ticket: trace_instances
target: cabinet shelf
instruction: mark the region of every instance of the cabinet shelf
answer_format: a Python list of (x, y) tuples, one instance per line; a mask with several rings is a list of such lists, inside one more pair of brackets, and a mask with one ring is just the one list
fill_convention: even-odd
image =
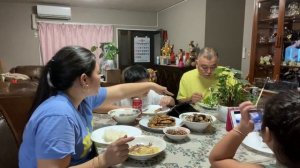
[(274, 67), (274, 65), (269, 65), (261, 64), (257, 64), (258, 68), (263, 69), (270, 69)]
[(257, 22), (261, 23), (266, 23), (273, 24), (278, 22), (278, 18), (264, 18), (266, 19), (262, 19)]
[(300, 68), (300, 66), (293, 66), (285, 65), (281, 65), (281, 69), (288, 68)]
[[(289, 21), (289, 22), (293, 21), (291, 22), (300, 21), (300, 15), (296, 15), (298, 16), (285, 16), (284, 19), (285, 21)], [(265, 18), (260, 20), (257, 22), (264, 23), (271, 23), (269, 22), (273, 23), (277, 23), (278, 19), (279, 18)]]
[(300, 22), (300, 15), (296, 15), (298, 16), (285, 16), (284, 19), (285, 22), (290, 22), (288, 23), (293, 22)]
[(258, 29), (269, 29), (274, 30), (272, 29), (277, 29), (277, 27), (273, 27), (271, 26), (267, 27), (263, 26), (265, 27), (258, 27)]
[(274, 42), (267, 42), (265, 43), (257, 43), (258, 46), (267, 46), (274, 45), (276, 43)]

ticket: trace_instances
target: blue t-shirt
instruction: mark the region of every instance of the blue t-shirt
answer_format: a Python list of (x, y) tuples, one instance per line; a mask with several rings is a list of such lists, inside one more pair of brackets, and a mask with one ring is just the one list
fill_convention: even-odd
[(88, 97), (82, 101), (77, 110), (73, 105), (67, 95), (62, 92), (60, 92), (55, 96), (50, 97), (40, 105), (37, 108), (32, 115), (25, 128), (23, 135), (23, 140), (19, 152), (19, 168), (33, 168), (37, 167), (37, 160), (42, 159), (61, 159), (71, 154), (71, 161), (70, 166), (80, 164), (87, 161), (91, 157), (92, 149), (91, 133), (93, 129), (92, 126), (92, 110), (96, 107), (103, 103), (107, 95), (107, 91), (106, 88), (100, 88), (98, 94), (99, 95)]

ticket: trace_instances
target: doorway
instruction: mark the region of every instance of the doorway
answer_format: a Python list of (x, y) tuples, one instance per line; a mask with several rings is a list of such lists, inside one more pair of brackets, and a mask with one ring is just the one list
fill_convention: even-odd
[(137, 64), (143, 65), (144, 67), (149, 68), (153, 67), (156, 61), (156, 57), (160, 55), (160, 49), (162, 45), (161, 31), (138, 30), (120, 30), (122, 29), (118, 30), (118, 40), (119, 56), (118, 61), (119, 69), (123, 70), (125, 68), (132, 65)]

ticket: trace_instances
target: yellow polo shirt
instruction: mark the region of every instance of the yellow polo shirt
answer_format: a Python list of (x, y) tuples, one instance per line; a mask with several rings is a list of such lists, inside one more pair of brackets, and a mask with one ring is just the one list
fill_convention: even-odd
[(212, 87), (217, 84), (218, 80), (213, 76), (210, 78), (205, 78), (199, 74), (199, 73), (198, 69), (194, 69), (183, 74), (183, 75), (180, 81), (178, 94), (177, 96), (177, 100), (188, 98), (190, 98), (191, 97), (193, 93), (197, 92), (201, 93), (205, 98), (208, 94), (209, 96), (209, 87)]

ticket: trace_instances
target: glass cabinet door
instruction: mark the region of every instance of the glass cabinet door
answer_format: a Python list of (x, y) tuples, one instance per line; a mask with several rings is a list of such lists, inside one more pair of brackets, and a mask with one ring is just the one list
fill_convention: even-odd
[(250, 69), (249, 78), (250, 82), (255, 82), (255, 78), (264, 78), (269, 77), (275, 80), (281, 80), (299, 83), (300, 81), (300, 5), (300, 0), (255, 0), (255, 6), (254, 19), (253, 24)]
[(254, 22), (256, 30), (252, 33), (256, 33), (256, 41), (252, 41), (252, 45), (255, 45), (255, 61), (253, 61), (254, 72), (254, 78), (262, 78), (269, 77), (273, 78), (274, 74), (274, 67), (275, 63), (272, 61), (275, 59), (278, 49), (278, 39), (277, 39), (280, 34), (279, 19), (280, 15), (279, 10), (280, 7), (279, 0), (258, 0), (256, 4), (256, 23)]
[(299, 82), (298, 79), (300, 74), (299, 70), (300, 64), (300, 41), (299, 43), (300, 37), (300, 0), (285, 0), (285, 5), (283, 26), (282, 43), (282, 48), (280, 64), (281, 64), (280, 69), (280, 79), (282, 80), (294, 82)]

